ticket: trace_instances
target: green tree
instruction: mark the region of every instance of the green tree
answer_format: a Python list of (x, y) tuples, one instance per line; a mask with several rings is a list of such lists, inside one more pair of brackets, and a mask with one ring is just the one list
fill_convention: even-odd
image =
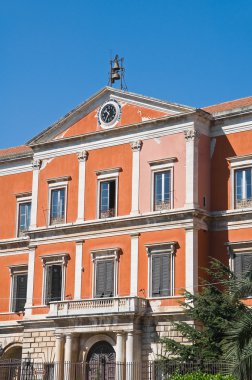
[[(207, 280), (202, 281), (199, 294), (193, 294), (186, 291), (183, 293), (185, 301), (180, 303), (184, 310), (187, 321), (193, 321), (193, 324), (181, 321), (174, 323), (174, 328), (191, 344), (182, 343), (170, 338), (164, 338), (160, 340), (163, 345), (165, 350), (165, 357), (182, 359), (183, 360), (219, 360), (224, 358), (225, 345), (223, 347), (223, 341), (226, 337), (227, 332), (232, 328), (234, 321), (239, 321), (247, 311), (247, 307), (240, 301), (241, 294), (244, 295), (240, 287), (240, 283), (231, 271), (219, 261), (212, 258), (209, 269), (205, 269)], [(245, 293), (245, 286), (243, 290)], [(246, 286), (249, 287), (247, 282)]]

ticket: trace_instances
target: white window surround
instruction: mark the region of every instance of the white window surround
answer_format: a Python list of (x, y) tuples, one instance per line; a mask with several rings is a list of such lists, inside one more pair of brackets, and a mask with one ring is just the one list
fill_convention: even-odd
[(110, 181), (111, 179), (111, 181), (115, 180), (115, 215), (113, 216), (117, 216), (118, 204), (118, 190), (119, 174), (122, 170), (122, 168), (118, 167), (114, 168), (111, 168), (102, 170), (98, 170), (96, 171), (97, 181), (97, 190), (96, 215), (97, 219), (102, 219), (98, 216), (100, 216), (100, 192), (101, 182)]
[[(230, 164), (230, 207), (232, 210), (236, 209), (235, 206), (235, 171), (241, 169), (252, 168), (252, 155), (246, 155), (242, 156), (238, 156), (232, 157), (227, 158), (227, 160)], [(246, 208), (246, 209), (251, 207), (243, 207)]]
[(32, 203), (32, 193), (30, 192), (26, 192), (28, 193), (17, 193), (16, 196), (17, 205), (16, 206), (16, 237), (18, 238), (22, 238), (18, 236), (19, 230), (19, 207), (21, 203), (28, 203), (28, 202)]
[(51, 194), (52, 190), (66, 189), (65, 190), (65, 203), (64, 208), (65, 206), (64, 220), (63, 224), (67, 223), (66, 222), (67, 216), (67, 205), (68, 185), (70, 179), (71, 181), (71, 176), (64, 176), (66, 177), (62, 177), (47, 179), (49, 193), (48, 196), (47, 225), (48, 226), (52, 225), (56, 225), (59, 223), (52, 224), (50, 223), (51, 217)]
[(172, 157), (170, 158), (163, 159), (152, 161), (148, 161), (149, 164), (151, 169), (151, 211), (154, 212), (161, 212), (159, 211), (154, 211), (154, 176), (156, 172), (170, 171), (170, 209), (174, 209), (174, 163), (178, 161), (176, 157)]
[(52, 265), (61, 265), (62, 267), (62, 277), (61, 296), (61, 300), (64, 300), (65, 296), (65, 289), (66, 273), (66, 269), (68, 261), (70, 257), (68, 253), (57, 253), (53, 254), (39, 256), (42, 261), (43, 265), (43, 269), (42, 290), (42, 297), (41, 304), (47, 306), (45, 302), (46, 297), (47, 275), (47, 267), (51, 266)]
[[(171, 242), (167, 242), (155, 243), (147, 244), (145, 245), (148, 256), (148, 297), (153, 300), (166, 298), (170, 298), (174, 297), (175, 289), (175, 264), (174, 259), (176, 251), (177, 242), (173, 241)], [(170, 275), (171, 275), (170, 279), (171, 289), (171, 295), (169, 296), (152, 297), (152, 255), (159, 254), (166, 254), (166, 253), (171, 255), (171, 271)]]
[(225, 243), (225, 244), (227, 247), (229, 258), (229, 265), (231, 270), (234, 271), (234, 259), (235, 255), (244, 254), (252, 254), (252, 240), (247, 241), (229, 242)]
[(11, 279), (10, 284), (10, 292), (9, 307), (9, 311), (10, 313), (14, 313), (13, 311), (14, 301), (13, 297), (14, 293), (14, 278), (15, 276), (21, 274), (19, 275), (27, 274), (28, 276), (28, 265), (26, 264), (21, 264), (19, 265), (11, 265), (8, 267), (10, 272)]
[(114, 248), (100, 249), (96, 250), (92, 250), (91, 253), (93, 264), (92, 288), (92, 297), (95, 298), (96, 292), (96, 261), (114, 260), (114, 297), (117, 297), (118, 291), (118, 267), (119, 259), (121, 252), (121, 248), (116, 247)]

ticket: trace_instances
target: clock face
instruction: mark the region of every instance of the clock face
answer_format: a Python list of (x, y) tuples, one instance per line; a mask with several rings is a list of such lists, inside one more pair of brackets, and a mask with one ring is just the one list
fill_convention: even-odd
[(114, 127), (118, 120), (119, 120), (121, 112), (121, 107), (119, 103), (115, 100), (111, 99), (101, 106), (100, 110), (98, 112), (98, 120), (102, 128), (106, 129)]
[(100, 116), (102, 122), (107, 124), (112, 122), (115, 118), (117, 114), (117, 112), (116, 108), (113, 103), (109, 103), (103, 107), (101, 111)]

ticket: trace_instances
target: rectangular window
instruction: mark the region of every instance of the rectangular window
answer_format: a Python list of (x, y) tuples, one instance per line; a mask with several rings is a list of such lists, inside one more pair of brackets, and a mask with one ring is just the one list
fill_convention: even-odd
[(19, 274), (13, 275), (13, 280), (12, 301), (12, 311), (15, 312), (24, 311), (25, 307), (26, 300), (27, 286), (27, 273), (22, 273), (24, 274)]
[(159, 172), (155, 172), (154, 175), (154, 198), (153, 207), (154, 211), (162, 210), (171, 208), (171, 196), (170, 198), (171, 190), (171, 173), (170, 169), (165, 171)]
[(106, 297), (114, 297), (114, 260), (106, 260), (102, 261), (96, 261), (96, 280), (95, 297), (99, 298)]
[(26, 202), (22, 203), (19, 203), (18, 212), (18, 235), (19, 237), (23, 235), (25, 231), (27, 231), (29, 228), (30, 224), (31, 206), (31, 202)]
[(171, 254), (153, 254), (151, 259), (152, 261), (152, 291), (151, 296), (153, 297), (170, 296), (171, 294)]
[(251, 174), (252, 168), (245, 168), (243, 169), (239, 169), (235, 170), (235, 207), (237, 208), (252, 207), (252, 176)]
[(252, 270), (252, 254), (235, 254), (234, 257), (234, 271), (235, 275), (239, 278), (245, 277), (248, 272)]
[(45, 300), (45, 304), (47, 304), (52, 301), (60, 301), (62, 298), (62, 265), (47, 265), (46, 268), (46, 279)]
[(54, 224), (63, 223), (65, 222), (65, 188), (59, 188), (57, 189), (51, 189), (51, 195), (50, 216), (50, 224)]
[(99, 218), (103, 218), (114, 217), (116, 213), (115, 211), (116, 205), (116, 181), (114, 180), (110, 180), (108, 181), (104, 181), (100, 182), (100, 191), (99, 212)]

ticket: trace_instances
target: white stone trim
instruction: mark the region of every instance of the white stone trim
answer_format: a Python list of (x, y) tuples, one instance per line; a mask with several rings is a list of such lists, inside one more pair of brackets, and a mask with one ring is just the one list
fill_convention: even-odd
[(198, 287), (198, 230), (193, 227), (191, 228), (186, 228), (185, 231), (185, 271), (186, 269), (185, 278), (185, 289), (193, 294), (197, 293)]
[(33, 170), (32, 189), (32, 196), (31, 215), (30, 228), (36, 228), (37, 224), (37, 212), (38, 194), (38, 190), (39, 174), (42, 162), (40, 159), (34, 159), (32, 164)]
[(166, 162), (167, 163), (161, 162), (165, 160), (155, 161), (155, 165), (153, 160), (151, 163), (150, 161), (149, 164), (151, 168), (151, 189), (150, 193), (151, 195), (150, 204), (150, 208), (152, 212), (161, 212), (164, 210), (154, 210), (154, 203), (155, 187), (154, 189), (155, 184), (154, 181), (155, 173), (159, 172), (170, 171), (170, 208), (165, 210), (173, 209), (174, 207), (174, 163), (177, 159), (175, 158), (171, 160), (173, 161)]
[(138, 296), (138, 275), (139, 255), (139, 234), (132, 234), (131, 237), (131, 260), (130, 279), (130, 295), (133, 296)]
[[(9, 308), (9, 312), (7, 312), (8, 314), (10, 313), (15, 314), (15, 312), (13, 310), (14, 302), (14, 298), (15, 276), (21, 274), (27, 274), (28, 272), (28, 268), (27, 264), (18, 264), (16, 265), (11, 265), (9, 266), (10, 276), (10, 291)], [(6, 314), (6, 312), (5, 313), (2, 314)]]
[(117, 168), (110, 168), (102, 170), (97, 170), (96, 172), (97, 178), (98, 180), (114, 178), (119, 176), (119, 173), (123, 170), (119, 167), (115, 167)]
[(35, 260), (35, 251), (36, 247), (30, 247), (29, 249), (28, 262), (28, 269), (27, 288), (27, 293), (25, 309), (25, 313), (26, 317), (30, 316), (32, 314), (32, 310), (31, 308), (33, 304), (33, 298), (34, 284), (34, 280)]
[[(100, 218), (100, 193), (101, 183), (104, 182), (111, 181), (115, 180), (115, 214), (113, 218), (117, 217), (118, 211), (118, 198), (119, 194), (118, 190), (119, 184), (119, 174), (121, 170), (121, 168), (112, 168), (114, 169), (109, 169), (102, 171), (100, 171), (96, 172), (97, 176), (97, 189), (96, 210), (96, 215), (97, 219), (108, 219), (106, 218)], [(110, 218), (112, 217), (107, 217)]]
[(193, 128), (191, 128), (184, 131), (185, 138), (186, 142), (185, 146), (186, 152), (186, 197), (185, 206), (191, 208), (198, 208), (198, 146), (199, 132)]
[(82, 264), (83, 246), (84, 241), (82, 240), (78, 241), (76, 241), (76, 246), (75, 265), (75, 275), (74, 294), (74, 299), (81, 299), (81, 294), (82, 278), (83, 268)]
[(138, 215), (139, 213), (139, 189), (140, 169), (140, 152), (143, 144), (141, 140), (138, 140), (131, 143), (132, 153), (133, 151), (132, 164), (132, 194), (131, 215)]
[[(240, 170), (248, 168), (252, 168), (252, 155), (247, 155), (245, 156), (238, 156), (227, 158), (227, 161), (231, 162), (230, 163), (230, 206), (231, 210), (236, 209), (235, 200), (235, 172), (236, 170)], [(243, 190), (245, 190), (245, 183), (243, 183)], [(244, 207), (244, 209), (250, 208), (252, 207)], [(241, 207), (237, 209), (241, 210)], [(245, 178), (244, 176), (244, 180), (245, 182)]]
[[(20, 204), (25, 203), (31, 203), (31, 210), (32, 208), (32, 197), (31, 193), (26, 194), (28, 195), (23, 194), (19, 196), (19, 194), (16, 194), (17, 203), (16, 204), (16, 228), (15, 235), (18, 239), (19, 238), (18, 234), (19, 230), (19, 214)], [(31, 219), (31, 216), (30, 217)]]
[(78, 154), (79, 166), (78, 190), (78, 208), (77, 221), (81, 222), (84, 220), (85, 210), (85, 191), (86, 171), (86, 162), (88, 157), (88, 153), (87, 151), (83, 151)]

